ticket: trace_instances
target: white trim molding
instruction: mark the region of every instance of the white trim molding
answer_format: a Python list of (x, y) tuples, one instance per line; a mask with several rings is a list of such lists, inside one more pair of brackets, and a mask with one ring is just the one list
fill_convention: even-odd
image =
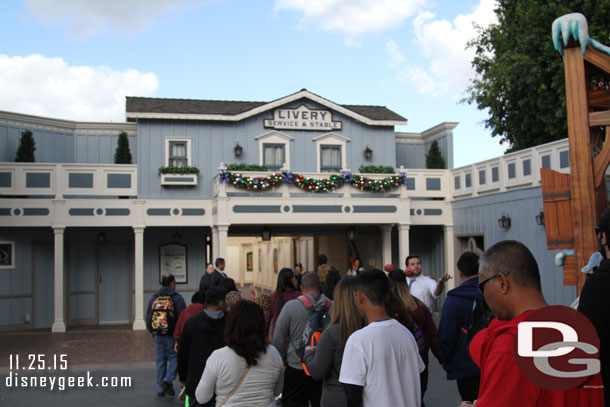
[(291, 158), (290, 142), (294, 140), (294, 138), (280, 132), (274, 130), (255, 137), (258, 142), (259, 160), (259, 165), (263, 165), (264, 144), (280, 144), (284, 145), (284, 158), (285, 163), (281, 163), (287, 168), (290, 168), (291, 163), (290, 156)]
[(341, 148), (341, 165), (342, 169), (347, 168), (347, 159), (346, 144), (351, 141), (349, 138), (333, 132), (331, 132), (319, 136), (312, 139), (316, 144), (316, 150), (317, 172), (320, 173), (321, 171), (321, 146), (325, 145), (340, 146)]

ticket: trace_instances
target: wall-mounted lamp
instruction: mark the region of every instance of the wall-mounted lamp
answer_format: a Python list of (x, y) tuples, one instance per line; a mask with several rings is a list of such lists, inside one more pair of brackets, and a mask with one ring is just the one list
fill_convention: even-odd
[(178, 232), (176, 232), (173, 236), (172, 238), (175, 243), (179, 243), (181, 240), (181, 234)]
[(545, 225), (545, 216), (543, 210), (541, 210), (535, 217), (537, 226), (538, 225), (543, 226)]
[(346, 230), (346, 235), (348, 240), (351, 241), (355, 241), (357, 237), (357, 230), (353, 227), (351, 227)]
[(500, 228), (506, 229), (510, 228), (511, 224), (511, 218), (505, 215), (502, 215), (502, 217), (498, 219), (498, 223)]
[(234, 148), (234, 153), (236, 157), (241, 157), (243, 153), (243, 149), (242, 146), (240, 146), (239, 142), (237, 142), (235, 147)]
[(367, 144), (367, 146), (363, 152), (364, 157), (366, 160), (370, 160), (371, 159), (373, 154), (373, 150)]
[(100, 231), (97, 236), (97, 242), (100, 243), (104, 243), (106, 237), (104, 233)]
[(268, 227), (264, 227), (261, 231), (260, 234), (263, 241), (270, 241), (271, 239), (271, 232), (269, 228)]

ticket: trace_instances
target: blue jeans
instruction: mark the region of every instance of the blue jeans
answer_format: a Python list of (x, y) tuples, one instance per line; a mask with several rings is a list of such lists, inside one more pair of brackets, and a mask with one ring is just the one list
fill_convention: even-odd
[(166, 392), (162, 384), (163, 381), (171, 383), (176, 378), (177, 366), (177, 354), (174, 350), (175, 341), (172, 335), (153, 335), (155, 348), (157, 381), (156, 385), (157, 389), (157, 392)]

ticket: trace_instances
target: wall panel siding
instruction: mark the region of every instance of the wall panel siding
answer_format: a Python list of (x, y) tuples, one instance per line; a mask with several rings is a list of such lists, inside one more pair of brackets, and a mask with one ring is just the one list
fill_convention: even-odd
[[(212, 196), (213, 190), (212, 181), (221, 162), (227, 164), (238, 163), (259, 164), (259, 142), (255, 138), (274, 130), (263, 127), (263, 120), (272, 117), (273, 112), (269, 111), (238, 123), (228, 122), (208, 122), (161, 120), (139, 120), (138, 125), (138, 137), (147, 142), (138, 144), (140, 161), (139, 176), (140, 198), (169, 198), (176, 197), (186, 199), (208, 198)], [(334, 132), (352, 140), (346, 144), (346, 157), (347, 167), (354, 171), (364, 164), (386, 165), (395, 166), (396, 160), (394, 131), (392, 127), (370, 127), (341, 114), (333, 113), (333, 121), (342, 121), (342, 129)], [(200, 172), (197, 187), (161, 187), (157, 168), (165, 165), (165, 139), (170, 137), (191, 138), (192, 160), (191, 165), (199, 168)], [(290, 142), (290, 154), (291, 170), (297, 172), (313, 172), (317, 170), (316, 144), (313, 139), (328, 132), (308, 131), (277, 130), (295, 139)], [(364, 161), (363, 152), (367, 145), (374, 149), (373, 158), (369, 161)], [(235, 157), (233, 149), (237, 142), (243, 147), (243, 155), (239, 158)], [(295, 108), (302, 105), (302, 100), (283, 106), (285, 108)], [(311, 102), (305, 102), (310, 109), (323, 109), (323, 107)]]
[[(576, 296), (576, 287), (563, 285), (563, 269), (554, 265), (554, 256), (559, 252), (546, 250), (546, 235), (544, 227), (536, 224), (535, 217), (543, 207), (540, 187), (533, 188), (456, 201), (453, 204), (454, 234), (461, 235), (484, 234), (486, 248), (501, 240), (512, 239), (523, 242), (532, 252), (537, 261), (540, 270), (543, 293), (548, 303), (553, 304), (570, 305)], [(498, 225), (497, 221), (504, 213), (511, 218), (511, 228), (502, 230)]]

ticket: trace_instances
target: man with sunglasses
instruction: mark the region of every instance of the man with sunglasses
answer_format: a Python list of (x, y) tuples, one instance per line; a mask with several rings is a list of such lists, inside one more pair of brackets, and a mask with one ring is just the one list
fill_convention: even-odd
[[(525, 378), (518, 367), (514, 353), (518, 324), (523, 321), (534, 311), (548, 306), (541, 291), (540, 275), (537, 263), (529, 249), (521, 243), (513, 240), (507, 240), (496, 243), (487, 250), (479, 260), (479, 287), (487, 303), (497, 317), (490, 323), (489, 327), (478, 333), (471, 342), (470, 351), (473, 360), (481, 369), (479, 397), (475, 404), (477, 407), (500, 406), (549, 406), (558, 407), (599, 406), (601, 402), (601, 391), (582, 388), (578, 388), (562, 391), (547, 391), (535, 385)], [(473, 406), (471, 402), (462, 402), (461, 407)], [(567, 403), (570, 398), (573, 404)]]
[(604, 259), (599, 266), (587, 279), (581, 293), (578, 310), (588, 317), (595, 327), (597, 331), (600, 341), (600, 357), (602, 378), (605, 390), (605, 406), (610, 406), (610, 320), (608, 312), (610, 308), (610, 260), (610, 250), (608, 245), (610, 236), (610, 208), (604, 211), (601, 216), (598, 225), (595, 230), (599, 245), (600, 252)]

